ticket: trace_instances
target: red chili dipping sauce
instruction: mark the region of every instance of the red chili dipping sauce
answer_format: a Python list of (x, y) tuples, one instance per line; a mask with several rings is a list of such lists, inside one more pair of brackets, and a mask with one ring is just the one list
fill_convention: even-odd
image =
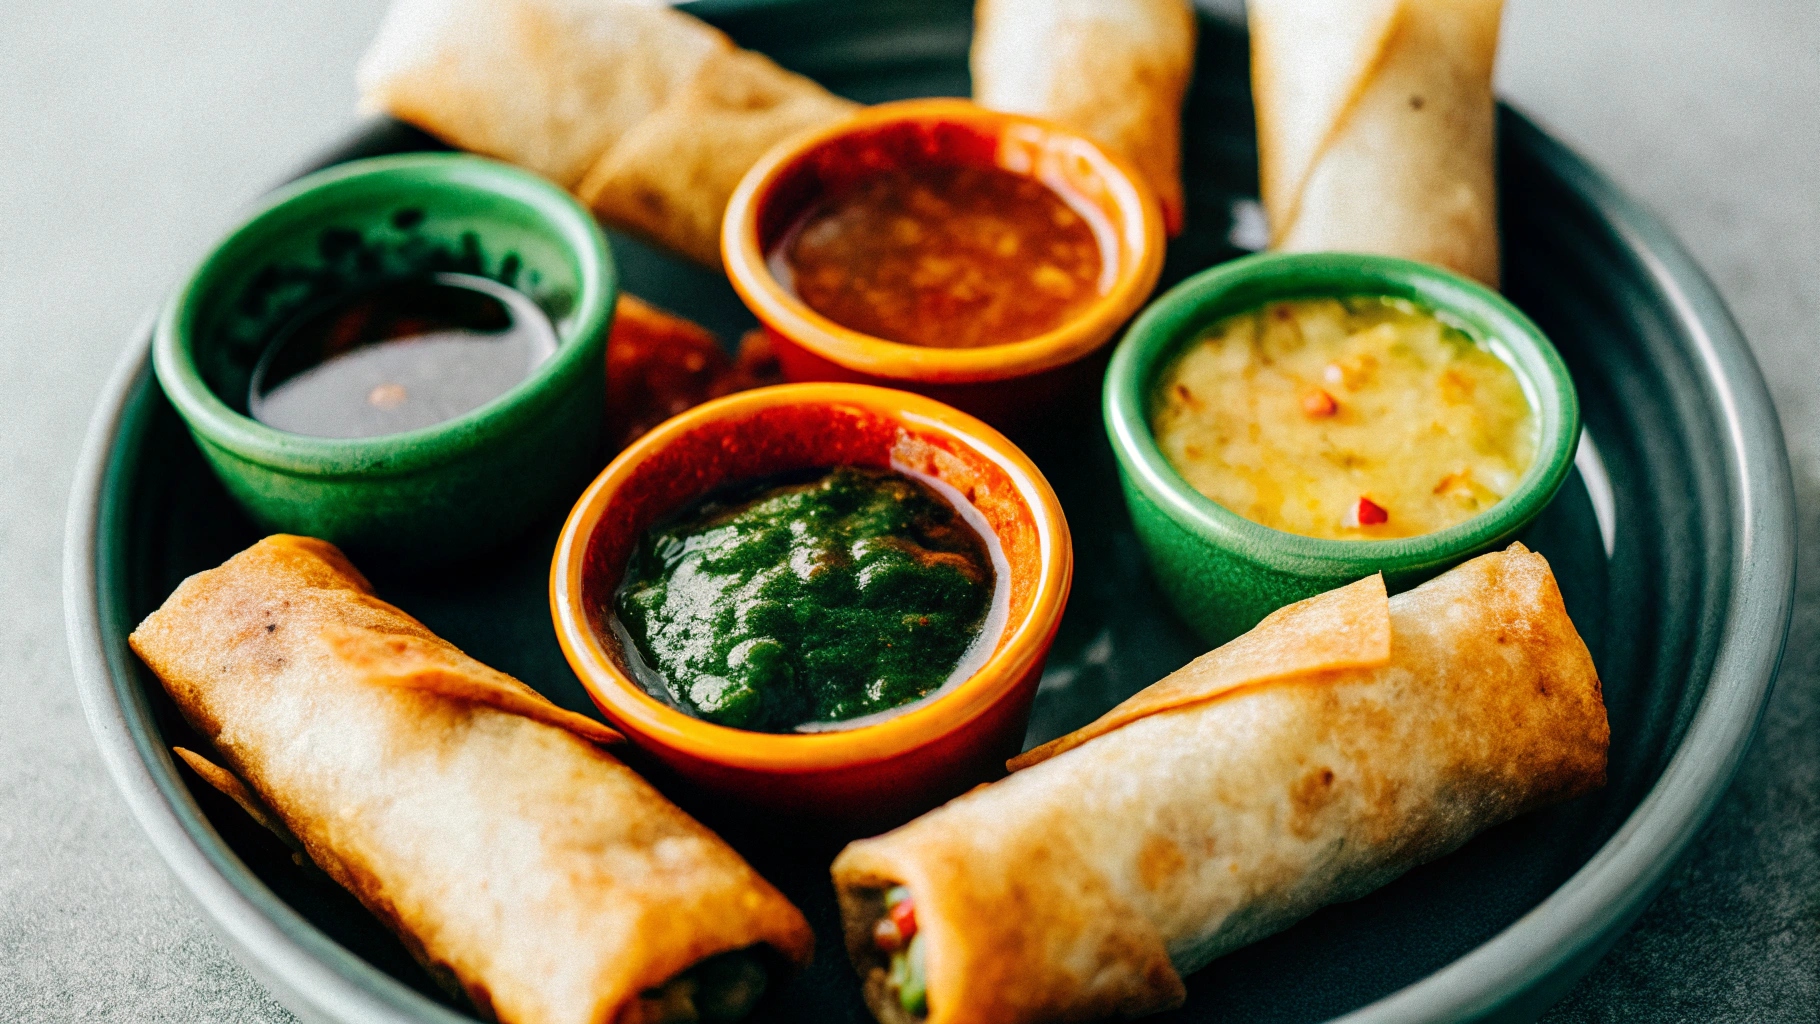
[(1044, 182), (995, 167), (924, 165), (884, 172), (810, 209), (770, 256), (772, 272), (807, 305), (830, 320), (873, 337), (927, 347), (972, 348), (1024, 340), (1056, 329), (1098, 298), (1105, 285), (1101, 248), (1093, 224)]

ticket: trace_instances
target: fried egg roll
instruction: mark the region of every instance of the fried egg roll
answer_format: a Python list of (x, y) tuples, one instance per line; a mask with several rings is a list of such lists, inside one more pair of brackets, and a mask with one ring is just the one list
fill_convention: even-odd
[(1428, 262), (1497, 287), (1499, 264), (1494, 156), (1495, 103), (1491, 82), (1503, 0), (1251, 0), (1248, 4), (1263, 204), (1267, 212), (1273, 248), (1292, 251), (1349, 251), (1390, 255)]
[(670, 247), (708, 266), (719, 268), (722, 219), (733, 191), (752, 165), (777, 142), (801, 131), (840, 119), (860, 107), (832, 94), (808, 78), (786, 71), (758, 52), (729, 48), (712, 54), (693, 77), (601, 157), (575, 190), (602, 220)]
[(802, 967), (811, 956), (812, 936), (802, 915), (729, 847), (596, 744), (619, 738), (594, 720), (560, 709), (518, 680), (478, 663), (384, 600), (333, 545), (309, 538), (275, 535), (185, 582), (132, 634), (130, 642), (222, 764), (187, 749), (180, 756), (354, 895), (392, 930), (440, 984), (469, 998), (482, 1016), (508, 1024), (627, 1024), (734, 1019), (762, 993), (769, 971)]
[(1231, 950), (1283, 929), (1326, 904), (1361, 897), (1412, 867), (1450, 852), (1483, 828), (1603, 785), (1609, 732), (1597, 674), (1543, 557), (1517, 546), (1480, 557), (1392, 599), (1376, 576), (1279, 610), (1246, 634), (1142, 691), (1086, 728), (1021, 755), (1011, 777), (963, 796), (892, 832), (850, 844), (833, 865), (850, 956), (866, 981), (867, 1001), (882, 1022), (917, 1020), (997, 1024), (1137, 1015), (1176, 1006), (1185, 997), (1182, 977)]
[(988, 108), (1045, 117), (1081, 132), (1129, 160), (1150, 183), (1160, 202), (1169, 235), (1180, 233), (1185, 218), (1181, 172), (1181, 110), (1193, 69), (1197, 26), (1190, 4), (1182, 0), (977, 0), (970, 61), (975, 101)]
[(573, 190), (596, 160), (693, 77), (711, 55), (733, 48), (723, 33), (664, 4), (631, 0), (395, 0), (356, 72), (363, 107), (408, 121), (458, 148), (516, 163)]
[(839, 118), (857, 107), (806, 78), (786, 71), (761, 55), (738, 48), (722, 32), (657, 0), (395, 0), (356, 75), (365, 108), (411, 122), (458, 148), (520, 164), (577, 193), (602, 220), (658, 242), (711, 267), (719, 267), (720, 220), (737, 181), (771, 145), (798, 130)]

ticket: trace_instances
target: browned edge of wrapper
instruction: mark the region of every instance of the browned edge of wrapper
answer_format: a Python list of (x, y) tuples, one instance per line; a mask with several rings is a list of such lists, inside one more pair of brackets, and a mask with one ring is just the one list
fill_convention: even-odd
[[(478, 705), (557, 727), (598, 745), (623, 742), (621, 734), (592, 718), (561, 708), (518, 679), (475, 660), (435, 634), (403, 610), (375, 596), (371, 584), (336, 546), (320, 539), (276, 533), (255, 544), (300, 550), (320, 560), (341, 576), (346, 588), (361, 595), (360, 599), (400, 617), (422, 632), (418, 635), (399, 633), (376, 635), (371, 632), (330, 628), (323, 633), (330, 646), (373, 685), (415, 690)], [(128, 643), (143, 657), (136, 629)]]
[(1009, 770), (1014, 772), (1039, 763), (1139, 719), (1173, 709), (1208, 702), (1250, 686), (1335, 670), (1378, 667), (1390, 662), (1391, 632), (1388, 596), (1381, 572), (1353, 583), (1278, 609), (1247, 633), (1206, 654), (1130, 698), (1085, 727), (1030, 750), (1006, 762)]
[(622, 734), (586, 716), (559, 707), (517, 679), (466, 656), (445, 642), (402, 635), (377, 636), (369, 632), (331, 629), (324, 634), (333, 651), (374, 685), (417, 690), (502, 711), (563, 729), (599, 745), (623, 742)]
[(1191, 0), (976, 0), (969, 60), (975, 101), (988, 108), (1042, 117), (1072, 128), (1130, 162), (1156, 195), (1168, 237), (1178, 236), (1184, 229), (1186, 215), (1182, 171), (1182, 111), (1193, 74), (1199, 27)]
[(1277, 109), (1285, 103), (1273, 58), (1302, 42), (1277, 37), (1297, 34), (1295, 29), (1281, 26), (1273, 15), (1279, 4), (1253, 1), (1248, 7), (1253, 90), (1260, 129), (1258, 136), (1261, 200), (1270, 214), (1272, 248), (1279, 244), (1299, 217), (1305, 183), (1337, 136), (1388, 52), (1403, 6), (1398, 2), (1365, 3), (1361, 1), (1343, 16), (1361, 20), (1360, 31), (1347, 37), (1349, 54), (1323, 53), (1323, 57), (1350, 77), (1330, 79), (1322, 100), (1304, 105), (1322, 112), (1323, 128), (1294, 153), (1286, 152), (1280, 132), (1265, 130), (1286, 120), (1289, 112)]
[(860, 106), (833, 94), (809, 78), (790, 72), (756, 51), (729, 48), (708, 56), (693, 76), (596, 160), (574, 188), (577, 197), (604, 221), (668, 247), (708, 267), (720, 269), (722, 221), (729, 201), (741, 179), (768, 149), (788, 136), (843, 118)]
[(305, 850), (303, 845), (272, 809), (268, 806), (236, 775), (195, 751), (181, 746), (172, 746), (172, 750), (182, 762), (213, 788), (235, 802), (251, 818), (278, 838), (294, 851), (294, 859)]

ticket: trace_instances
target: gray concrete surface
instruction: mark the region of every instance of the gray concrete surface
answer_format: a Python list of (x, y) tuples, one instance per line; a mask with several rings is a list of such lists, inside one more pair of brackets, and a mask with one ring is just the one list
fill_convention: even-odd
[[(6, 0), (0, 40), (0, 1021), (279, 1022), (292, 1020), (213, 938), (149, 848), (105, 777), (77, 706), (62, 638), (59, 573), (63, 507), (93, 397), (136, 322), (247, 201), (350, 122), (352, 65), (381, 13), (377, 0), (26, 3)], [(1820, 396), (1820, 5), (1812, 0), (1509, 0), (1500, 79), (1505, 94), (1603, 167), (1668, 221), (1720, 285), (1766, 369), (1790, 444), (1801, 508), (1801, 594), (1782, 678), (1755, 749), (1707, 835), (1634, 930), (1550, 1016), (1549, 1021), (1820, 1021)]]

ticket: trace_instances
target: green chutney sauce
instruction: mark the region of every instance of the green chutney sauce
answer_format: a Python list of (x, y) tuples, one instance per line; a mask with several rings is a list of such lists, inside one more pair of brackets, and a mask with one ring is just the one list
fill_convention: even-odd
[(985, 536), (931, 485), (897, 472), (841, 466), (805, 476), (765, 481), (704, 499), (669, 523), (648, 530), (631, 559), (614, 608), (643, 685), (695, 716), (726, 726), (763, 732), (814, 731), (817, 723), (841, 722), (894, 709), (928, 695), (992, 648), (985, 634), (999, 578)]

